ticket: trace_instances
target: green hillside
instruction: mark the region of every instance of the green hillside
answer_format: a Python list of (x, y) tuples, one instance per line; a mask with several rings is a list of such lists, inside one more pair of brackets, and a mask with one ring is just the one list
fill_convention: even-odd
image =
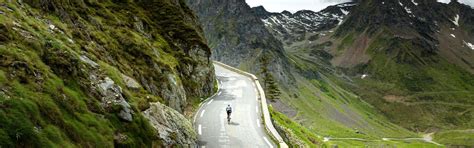
[[(54, 0), (0, 0), (0, 147), (145, 147), (195, 143), (196, 135), (189, 121), (182, 115), (189, 102), (210, 95), (214, 90), (214, 69), (209, 61), (210, 51), (201, 35), (201, 30), (195, 21), (195, 17), (182, 1), (163, 0), (159, 1), (104, 1), (88, 0), (84, 1)], [(150, 117), (165, 111), (169, 115), (159, 123)], [(168, 133), (158, 132), (158, 124), (170, 131), (175, 130), (179, 132)], [(163, 108), (158, 111), (149, 109), (155, 107)]]

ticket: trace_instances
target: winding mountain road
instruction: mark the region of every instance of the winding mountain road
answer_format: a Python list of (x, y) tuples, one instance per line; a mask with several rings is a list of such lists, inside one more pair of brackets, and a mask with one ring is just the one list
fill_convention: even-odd
[[(198, 141), (199, 147), (212, 148), (241, 147), (254, 147), (269, 148), (277, 147), (267, 134), (261, 117), (261, 107), (258, 98), (256, 86), (250, 78), (237, 73), (215, 64), (214, 64), (216, 73), (219, 83), (219, 92), (214, 96), (208, 99), (196, 113), (194, 124), (198, 132)], [(232, 106), (233, 110), (231, 122), (227, 124), (225, 108), (229, 104)]]

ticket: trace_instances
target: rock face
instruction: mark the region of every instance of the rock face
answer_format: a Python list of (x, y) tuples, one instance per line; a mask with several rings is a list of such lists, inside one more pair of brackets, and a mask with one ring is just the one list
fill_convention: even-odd
[(186, 144), (192, 145), (196, 139), (196, 135), (189, 121), (181, 115), (193, 100), (211, 95), (214, 89), (215, 73), (210, 59), (211, 52), (203, 36), (202, 30), (195, 15), (186, 5), (183, 0), (100, 1), (36, 0), (0, 1), (0, 147), (66, 147), (70, 146), (91, 147), (156, 147)]
[(122, 73), (122, 78), (128, 88), (135, 89), (139, 89), (141, 86), (137, 81), (132, 78), (127, 76), (123, 74)]
[(149, 109), (145, 110), (142, 114), (150, 121), (152, 126), (157, 129), (159, 138), (163, 140), (166, 145), (175, 145), (186, 146), (184, 145), (191, 146), (196, 145), (197, 134), (193, 131), (193, 127), (189, 121), (181, 114), (173, 109), (163, 105), (159, 103), (152, 103)]
[(259, 74), (262, 66), (261, 62), (262, 58), (270, 59), (268, 67), (275, 77), (284, 84), (291, 82), (289, 75), (284, 73), (289, 73), (288, 61), (284, 52), (282, 43), (269, 32), (265, 27), (264, 23), (253, 13), (251, 8), (245, 2), (245, 0), (233, 0), (224, 2), (217, 0), (186, 0), (189, 5), (196, 13), (203, 27), (205, 35), (213, 52), (212, 58), (218, 61)]
[[(351, 14), (343, 25), (337, 29), (336, 36), (341, 36), (345, 35), (349, 32), (355, 30), (359, 32), (365, 31), (370, 35), (378, 33), (384, 27), (391, 29), (401, 30), (392, 33), (401, 40), (410, 40), (421, 50), (415, 51), (421, 54), (423, 58), (440, 55), (447, 59), (453, 63), (466, 69), (474, 74), (474, 63), (467, 59), (473, 58), (473, 54), (459, 50), (453, 50), (456, 48), (467, 48), (463, 42), (464, 41), (472, 42), (473, 34), (472, 27), (473, 9), (469, 6), (453, 1), (448, 4), (440, 3), (435, 0), (420, 1), (404, 0), (396, 1), (378, 2), (366, 0), (360, 2), (360, 4)], [(444, 53), (438, 53), (438, 51), (447, 50), (450, 48), (444, 48), (449, 43), (445, 40), (455, 40), (456, 44), (451, 46), (449, 52), (453, 52), (457, 56), (448, 56)], [(451, 39), (447, 39), (442, 36), (451, 36)], [(464, 59), (462, 62), (460, 59)]]
[(345, 3), (331, 6), (319, 12), (315, 12), (308, 10), (302, 10), (297, 12), (293, 14), (287, 11), (280, 13), (273, 13), (267, 12), (263, 6), (256, 7), (252, 8), (254, 14), (260, 18), (267, 28), (273, 35), (277, 37), (285, 43), (290, 44), (294, 42), (299, 41), (305, 40), (306, 36), (318, 36), (317, 32), (329, 30), (334, 28), (341, 24), (345, 16), (350, 12), (352, 7), (356, 5), (356, 3)]
[(113, 106), (120, 106), (121, 108), (118, 115), (122, 119), (130, 122), (133, 121), (132, 113), (131, 108), (127, 101), (126, 101), (122, 95), (122, 91), (121, 87), (115, 84), (115, 82), (108, 77), (104, 78), (106, 79), (100, 81), (97, 85), (99, 91), (102, 96), (103, 96), (101, 100), (102, 102), (102, 107), (106, 108), (110, 108)]

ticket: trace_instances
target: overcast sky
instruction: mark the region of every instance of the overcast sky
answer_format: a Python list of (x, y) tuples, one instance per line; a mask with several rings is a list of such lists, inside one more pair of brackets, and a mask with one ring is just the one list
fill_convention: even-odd
[[(274, 12), (280, 12), (284, 10), (287, 10), (291, 12), (295, 12), (299, 10), (309, 10), (318, 11), (323, 9), (330, 5), (331, 5), (352, 1), (350, 0), (246, 0), (247, 3), (252, 7), (263, 5), (267, 10), (267, 11)], [(460, 0), (458, 1), (463, 2), (472, 6), (474, 6), (474, 0)], [(451, 0), (437, 0), (439, 1), (444, 2), (448, 2)]]

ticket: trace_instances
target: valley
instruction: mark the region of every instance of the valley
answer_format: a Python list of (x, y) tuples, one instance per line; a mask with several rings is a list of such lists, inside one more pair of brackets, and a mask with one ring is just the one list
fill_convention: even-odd
[[(318, 12), (304, 10), (293, 13), (286, 11), (280, 13), (268, 12), (262, 6), (251, 8), (239, 1), (233, 4), (221, 3), (212, 7), (217, 12), (212, 14), (204, 13), (205, 7), (216, 3), (211, 0), (196, 2), (190, 2), (191, 8), (196, 11), (205, 27), (204, 30), (209, 43), (217, 53), (215, 59), (254, 73), (265, 80), (267, 75), (262, 74), (259, 67), (266, 66), (259, 58), (269, 61), (268, 69), (278, 83), (280, 90), (279, 99), (275, 100), (273, 112), (275, 123), (281, 125), (281, 133), (285, 133), (290, 144), (309, 146), (336, 145), (341, 146), (362, 145), (378, 147), (389, 145), (407, 147), (436, 147), (442, 145), (471, 145), (473, 132), (458, 132), (457, 140), (449, 138), (436, 144), (440, 136), (444, 137), (454, 129), (472, 130), (474, 120), (472, 111), (474, 78), (472, 61), (474, 53), (463, 40), (473, 41), (470, 7), (456, 2), (445, 4), (434, 1), (414, 2), (410, 0), (390, 1), (383, 2), (368, 0), (331, 6)], [(253, 45), (244, 50), (252, 49), (256, 56), (243, 56), (241, 60), (229, 58), (225, 55), (220, 55), (219, 51), (228, 50), (240, 56), (240, 45)], [(253, 32), (252, 36), (260, 36), (266, 40), (239, 40), (239, 36), (251, 37), (244, 35)], [(223, 31), (216, 36), (213, 26), (223, 27), (230, 26), (235, 28)], [(261, 30), (257, 31), (238, 32), (249, 24)], [(424, 134), (433, 133), (434, 143), (423, 139)], [(221, 8), (236, 9), (240, 12), (227, 12)], [(237, 45), (226, 42), (234, 39), (241, 42)], [(281, 43), (275, 44), (269, 43), (267, 39)], [(391, 141), (381, 140), (386, 138), (399, 140)], [(432, 7), (443, 11), (433, 12)], [(239, 16), (246, 16), (246, 19), (239, 19)]]

